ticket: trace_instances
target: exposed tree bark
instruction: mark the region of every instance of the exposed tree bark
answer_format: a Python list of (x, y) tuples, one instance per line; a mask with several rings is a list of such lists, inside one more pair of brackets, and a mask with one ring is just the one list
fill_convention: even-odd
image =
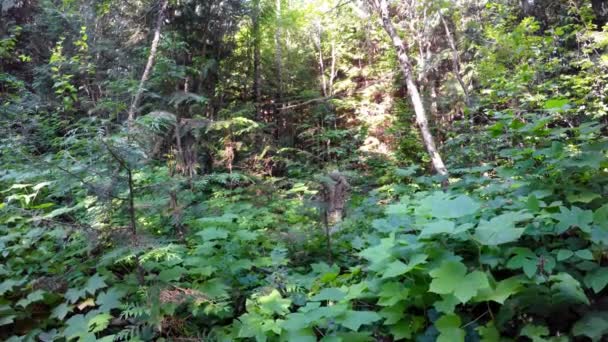
[(160, 41), (161, 30), (163, 25), (166, 9), (168, 5), (168, 0), (161, 0), (153, 38), (151, 45), (149, 56), (137, 90), (130, 107), (128, 114), (128, 121), (131, 122), (136, 118), (136, 112), (142, 97), (145, 83), (148, 79), (152, 70)]
[(329, 81), (328, 90), (328, 95), (331, 96), (333, 95), (333, 87), (334, 81), (336, 77), (336, 52), (335, 41), (332, 40), (331, 45), (331, 64)]
[(415, 83), (411, 64), (406, 49), (393, 24), (390, 18), (387, 0), (368, 0), (371, 7), (376, 9), (381, 18), (382, 25), (397, 52), (399, 65), (404, 77), (410, 99), (414, 108), (417, 124), (420, 130), (424, 145), (431, 158), (432, 164), (436, 172), (443, 176), (448, 176), (448, 171), (436, 147), (433, 136), (430, 130), (427, 117), (421, 96)]
[(439, 15), (443, 24), (448, 42), (452, 51), (452, 55), (453, 71), (463, 91), (465, 98), (465, 104), (468, 106), (470, 103), (470, 99), (469, 95), (468, 90), (460, 73), (460, 64), (459, 53), (457, 49), (453, 35), (450, 31), (449, 26), (443, 15)]
[(261, 75), (260, 66), (261, 60), (260, 43), (260, 0), (254, 0), (253, 3), (253, 50), (253, 89), (254, 101), (256, 104), (261, 102)]
[(325, 73), (325, 69), (323, 56), (322, 45), (322, 29), (320, 23), (317, 23), (317, 37), (313, 37), (313, 41), (317, 48), (319, 52), (318, 62), (319, 64), (319, 70), (321, 78), (322, 93), (324, 97), (328, 96), (327, 87), (327, 82)]
[(275, 7), (276, 15), (276, 25), (277, 25), (275, 33), (275, 53), (277, 72), (278, 84), (277, 91), (278, 91), (277, 95), (279, 102), (282, 100), (283, 94), (283, 78), (282, 55), (282, 47), (281, 42), (282, 38), (281, 25), (281, 0), (276, 0), (276, 9)]

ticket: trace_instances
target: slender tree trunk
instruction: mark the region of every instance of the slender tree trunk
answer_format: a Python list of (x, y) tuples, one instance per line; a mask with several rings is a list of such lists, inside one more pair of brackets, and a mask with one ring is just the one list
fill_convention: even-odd
[(154, 62), (160, 40), (161, 30), (163, 25), (166, 9), (168, 5), (168, 0), (161, 0), (153, 39), (151, 45), (149, 56), (137, 90), (130, 107), (128, 114), (128, 121), (131, 122), (135, 119), (138, 106), (144, 91), (144, 86), (149, 77), (154, 64)]
[(371, 6), (376, 8), (380, 15), (383, 27), (397, 52), (398, 59), (400, 68), (404, 76), (408, 92), (415, 111), (416, 121), (421, 133), (423, 141), (427, 151), (431, 158), (432, 164), (437, 173), (443, 176), (448, 176), (448, 171), (436, 147), (433, 136), (430, 130), (426, 113), (424, 108), (422, 99), (415, 83), (411, 64), (404, 45), (395, 28), (390, 18), (387, 0), (368, 0)]
[(441, 20), (445, 29), (447, 39), (449, 44), (452, 51), (452, 55), (453, 71), (462, 89), (465, 96), (465, 103), (468, 107), (469, 103), (470, 97), (467, 88), (460, 74), (460, 65), (459, 54), (455, 42), (454, 38), (450, 31), (449, 26), (445, 19), (441, 14)]
[(253, 3), (253, 47), (253, 89), (254, 101), (257, 106), (261, 101), (261, 77), (260, 64), (261, 60), (260, 43), (260, 0), (254, 0)]
[(281, 25), (281, 0), (276, 0), (276, 25), (277, 25), (275, 33), (275, 54), (277, 71), (278, 85), (278, 99), (280, 103), (283, 96), (283, 78), (282, 55), (282, 47), (281, 42), (282, 38)]
[(313, 37), (313, 40), (319, 52), (318, 58), (320, 77), (321, 75), (321, 83), (323, 96), (326, 97), (327, 95), (327, 82), (325, 73), (325, 69), (322, 48), (322, 30), (321, 25), (317, 22), (317, 37)]
[(328, 95), (331, 96), (333, 95), (333, 85), (336, 75), (336, 52), (335, 43), (332, 39), (331, 46), (331, 64), (329, 82), (328, 89), (329, 87)]

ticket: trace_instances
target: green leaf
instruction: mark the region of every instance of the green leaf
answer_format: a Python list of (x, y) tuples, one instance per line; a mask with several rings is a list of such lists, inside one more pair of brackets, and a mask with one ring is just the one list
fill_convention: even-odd
[(477, 202), (468, 196), (464, 195), (460, 195), (454, 198), (443, 192), (436, 192), (420, 201), (420, 207), (415, 210), (420, 211), (428, 211), (434, 217), (442, 219), (449, 219), (458, 218), (474, 214), (479, 210), (480, 206)]
[(397, 260), (388, 264), (385, 271), (384, 272), (382, 278), (385, 279), (399, 276), (407, 272), (408, 268), (406, 264), (398, 260)]
[(533, 342), (544, 342), (546, 341), (544, 337), (549, 335), (549, 330), (547, 327), (530, 324), (528, 324), (521, 330), (520, 335), (520, 336), (524, 336), (529, 337), (532, 341)]
[(102, 277), (97, 273), (90, 278), (89, 278), (85, 286), (84, 290), (88, 293), (94, 295), (97, 290), (104, 288), (107, 286), (105, 282), (103, 277)]
[(490, 221), (481, 220), (475, 232), (475, 237), (481, 244), (494, 246), (515, 241), (523, 234), (525, 228), (515, 228), (516, 223), (527, 220), (533, 217), (532, 215), (518, 212), (509, 212), (492, 218)]
[(569, 105), (569, 100), (564, 98), (553, 98), (555, 99), (550, 99), (545, 102), (543, 106), (544, 110), (555, 111), (561, 111), (567, 109), (566, 107)]
[(553, 294), (553, 300), (558, 303), (579, 304), (581, 303), (589, 305), (589, 301), (581, 287), (580, 283), (574, 278), (570, 274), (562, 272), (549, 278), (549, 280), (554, 283), (551, 287)]
[(426, 263), (426, 259), (429, 257), (425, 254), (415, 254), (409, 260), (408, 264), (404, 264), (402, 261), (397, 260), (387, 265), (384, 271), (382, 279), (390, 278), (402, 275), (407, 273), (413, 270), (417, 266)]
[(199, 236), (200, 236), (206, 241), (214, 240), (225, 239), (229, 236), (226, 230), (215, 228), (217, 227), (210, 227), (205, 229), (195, 234)]
[(574, 253), (576, 257), (586, 260), (592, 260), (594, 259), (593, 255), (590, 250), (586, 249), (582, 249), (584, 250), (579, 250)]
[(420, 237), (423, 238), (429, 237), (433, 235), (445, 233), (446, 234), (450, 234), (454, 232), (455, 228), (455, 223), (451, 221), (445, 220), (440, 220), (438, 221), (434, 221), (426, 224), (423, 228), (420, 234)]
[(80, 290), (72, 288), (71, 287), (63, 296), (67, 299), (70, 304), (72, 304), (76, 303), (79, 299), (84, 297), (86, 294), (85, 290)]
[(372, 311), (358, 311), (348, 310), (344, 315), (339, 321), (339, 323), (348, 328), (354, 331), (358, 331), (361, 325), (371, 324), (383, 318), (377, 313)]
[(97, 298), (97, 303), (100, 305), (99, 310), (102, 312), (110, 312), (110, 310), (117, 308), (122, 304), (120, 300), (125, 294), (125, 292), (116, 288), (112, 288), (108, 290), (99, 294)]
[(593, 212), (589, 210), (583, 210), (575, 206), (571, 207), (571, 209), (562, 206), (560, 209), (560, 213), (553, 214), (553, 218), (558, 221), (556, 228), (556, 233), (561, 234), (565, 232), (571, 228), (578, 228), (585, 232), (591, 232), (591, 227), (590, 225), (593, 221)]
[(498, 282), (494, 288), (489, 288), (481, 289), (479, 295), (475, 297), (475, 301), (494, 301), (501, 304), (504, 304), (505, 300), (514, 294), (518, 292), (523, 288), (522, 280), (520, 276), (515, 276)]
[(338, 301), (342, 299), (346, 296), (345, 292), (337, 288), (326, 288), (321, 290), (319, 294), (316, 295), (311, 298), (312, 301)]
[(176, 281), (180, 279), (182, 275), (186, 273), (186, 269), (182, 267), (178, 266), (170, 268), (166, 269), (165, 269), (160, 272), (158, 276), (158, 279), (164, 282), (167, 282)]
[(589, 337), (593, 341), (601, 341), (604, 336), (608, 335), (608, 311), (590, 311), (585, 314), (585, 316), (575, 323), (572, 329), (572, 334), (575, 336), (585, 336)]
[(0, 296), (2, 296), (6, 293), (12, 291), (12, 289), (16, 286), (20, 286), (26, 281), (25, 279), (17, 280), (12, 279), (8, 279), (0, 283)]
[(562, 261), (566, 260), (575, 254), (570, 250), (566, 249), (560, 249), (559, 251), (558, 249), (557, 255), (556, 257), (558, 261)]
[(465, 265), (456, 261), (446, 261), (438, 268), (431, 271), (430, 274), (433, 279), (430, 285), (429, 291), (440, 294), (452, 294), (463, 303), (465, 303), (475, 296), (479, 290), (489, 287), (488, 279), (485, 273), (477, 271), (467, 274)]
[(439, 318), (434, 324), (436, 328), (440, 333), (436, 341), (439, 342), (464, 342), (465, 336), (465, 331), (460, 328), (461, 323), (460, 316), (453, 314), (451, 315), (445, 315)]
[(50, 317), (55, 318), (56, 318), (63, 321), (63, 320), (67, 315), (68, 313), (72, 311), (72, 307), (66, 303), (61, 303), (61, 304), (54, 308)]
[(89, 320), (88, 325), (89, 331), (93, 332), (94, 333), (100, 332), (104, 330), (108, 327), (110, 322), (113, 317), (110, 314), (106, 313), (102, 313), (96, 315)]
[(0, 327), (7, 325), (9, 325), (13, 323), (16, 316), (17, 315), (4, 315), (0, 316)]
[(84, 315), (80, 314), (70, 317), (66, 322), (66, 327), (63, 333), (66, 338), (70, 339), (89, 332), (88, 321)]
[(403, 283), (399, 282), (389, 282), (382, 284), (379, 294), (378, 293), (379, 298), (378, 305), (385, 306), (392, 306), (396, 304), (400, 301), (404, 300), (408, 297), (409, 293), (409, 288), (405, 287)]
[(598, 293), (604, 289), (608, 283), (608, 267), (600, 267), (586, 274), (584, 280), (585, 284), (589, 287), (592, 288), (595, 293)]
[(32, 303), (36, 302), (41, 301), (44, 299), (44, 295), (45, 291), (41, 290), (36, 290), (36, 291), (29, 293), (27, 297), (20, 300), (15, 305), (20, 306), (24, 308), (31, 304)]
[(282, 297), (278, 290), (274, 289), (269, 295), (258, 297), (258, 301), (260, 305), (260, 311), (270, 315), (275, 314), (279, 314), (283, 315), (289, 312), (289, 308), (291, 305), (291, 300), (287, 298), (282, 298)]
[(500, 342), (500, 335), (498, 331), (494, 325), (492, 321), (486, 324), (486, 326), (481, 326), (476, 329), (481, 337), (481, 342)]

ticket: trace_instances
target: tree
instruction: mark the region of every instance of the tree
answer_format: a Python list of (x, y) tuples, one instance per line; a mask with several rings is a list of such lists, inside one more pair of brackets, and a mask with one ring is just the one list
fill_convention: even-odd
[(160, 40), (162, 26), (163, 26), (165, 14), (168, 4), (168, 0), (161, 0), (152, 42), (151, 44), (149, 56), (137, 90), (130, 107), (128, 114), (128, 121), (131, 123), (135, 118), (138, 106), (144, 91), (144, 86), (149, 77), (154, 64)]
[(443, 176), (447, 177), (448, 171), (441, 156), (437, 150), (434, 139), (429, 127), (428, 120), (421, 96), (415, 82), (412, 67), (408, 53), (391, 20), (387, 0), (368, 0), (368, 4), (379, 14), (381, 21), (383, 27), (390, 39), (392, 44), (396, 51), (400, 68), (404, 78), (406, 87), (415, 112), (416, 122), (420, 130), (424, 145), (431, 159), (432, 165), (436, 172)]

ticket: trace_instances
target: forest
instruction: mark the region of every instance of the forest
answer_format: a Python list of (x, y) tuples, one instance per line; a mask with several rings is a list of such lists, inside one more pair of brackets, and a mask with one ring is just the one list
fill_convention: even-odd
[(196, 341), (393, 342), (608, 341), (608, 0), (0, 0), (0, 341)]

